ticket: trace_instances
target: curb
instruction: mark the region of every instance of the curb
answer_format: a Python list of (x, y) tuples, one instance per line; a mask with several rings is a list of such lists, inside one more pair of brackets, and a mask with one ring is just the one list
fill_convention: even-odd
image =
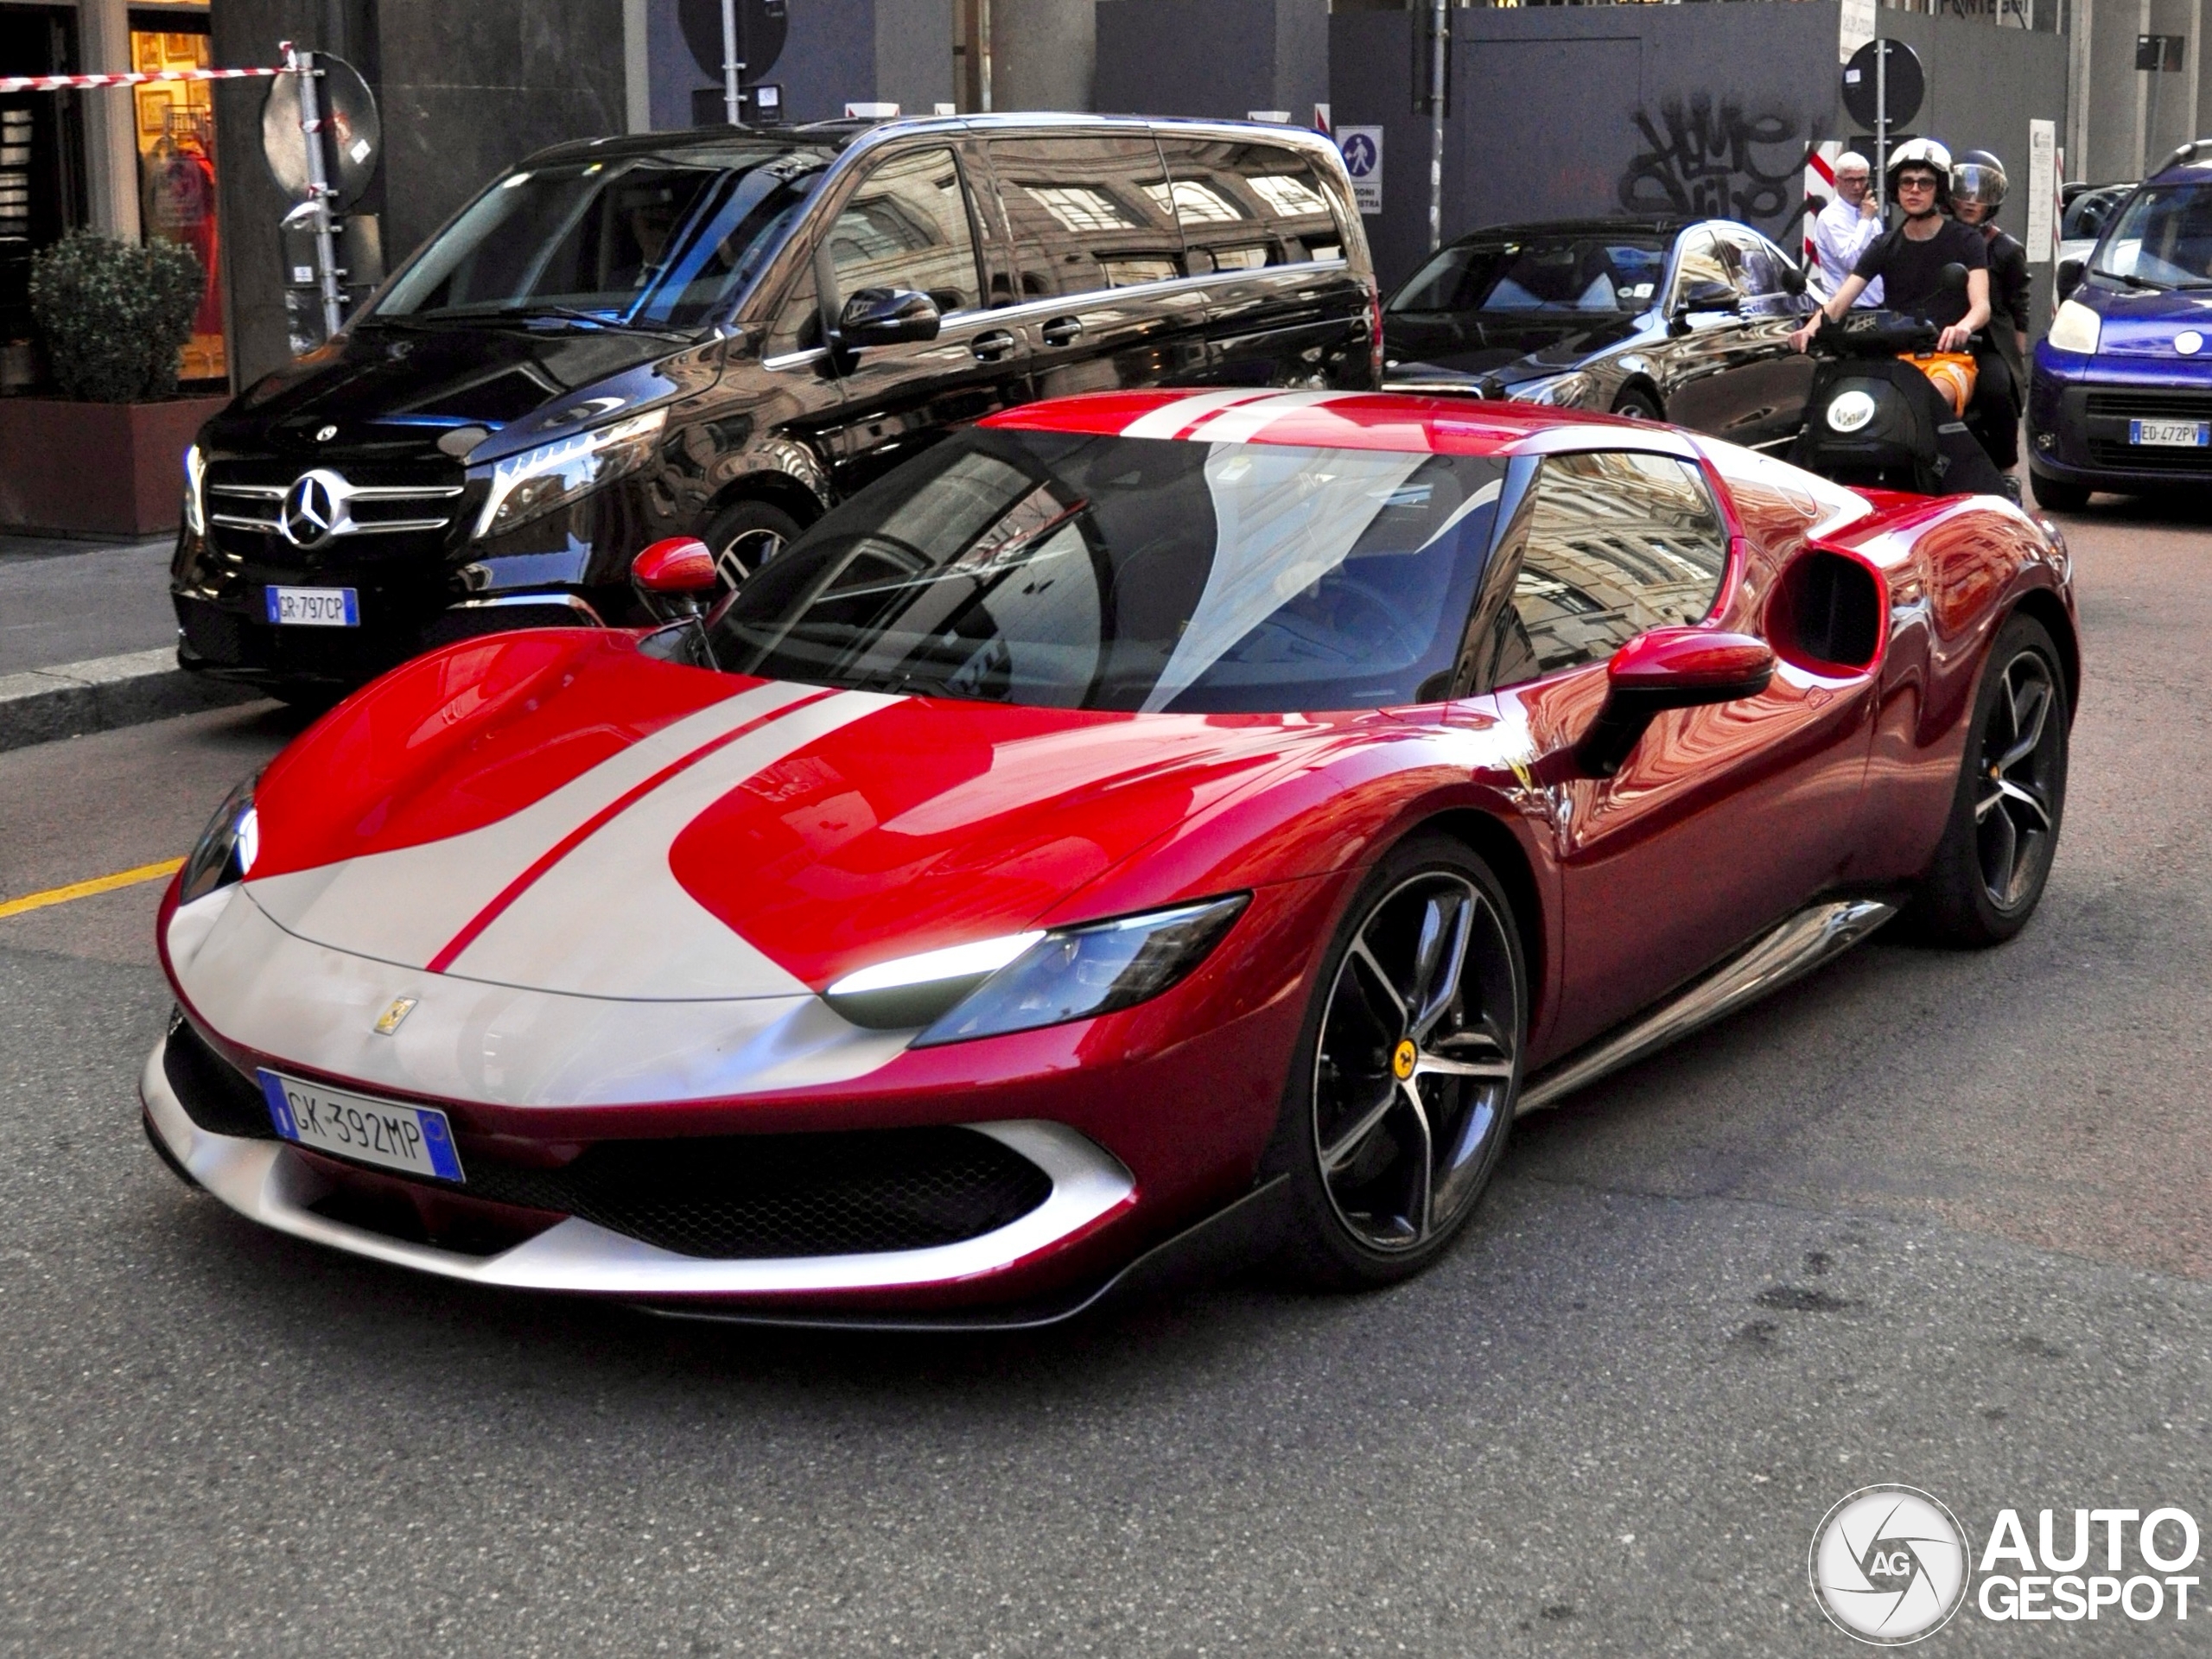
[(0, 752), (67, 737), (122, 728), (218, 707), (259, 700), (263, 695), (251, 689), (212, 679), (179, 669), (174, 647), (164, 647), (0, 676)]

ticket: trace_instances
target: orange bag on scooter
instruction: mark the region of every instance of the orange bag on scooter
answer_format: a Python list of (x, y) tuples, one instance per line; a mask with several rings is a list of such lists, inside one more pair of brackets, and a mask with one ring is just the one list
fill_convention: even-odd
[(1947, 399), (1955, 416), (1963, 418), (1974, 394), (1979, 373), (1974, 358), (1969, 353), (1901, 353), (1899, 360), (1910, 363), (1921, 371)]

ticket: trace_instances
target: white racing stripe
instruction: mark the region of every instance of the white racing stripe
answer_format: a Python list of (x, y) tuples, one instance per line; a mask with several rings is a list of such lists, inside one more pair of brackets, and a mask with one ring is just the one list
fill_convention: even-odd
[(1248, 388), (1194, 394), (1172, 401), (1131, 422), (1120, 434), (1123, 437), (1173, 439), (1198, 420), (1219, 411), (1275, 396), (1272, 391)]
[[(383, 962), (421, 968), (563, 838), (664, 769), (730, 731), (820, 692), (818, 688), (772, 683), (732, 696), (676, 721), (505, 818), (454, 836), (246, 883), (257, 904), (288, 932)], [(620, 917), (623, 894), (603, 891), (584, 916), (613, 923)], [(734, 746), (758, 754), (746, 739)], [(771, 721), (762, 732), (772, 734), (780, 722)]]
[(1231, 443), (1249, 442), (1281, 416), (1344, 399), (1348, 394), (1333, 391), (1282, 391), (1268, 396), (1262, 401), (1243, 404), (1207, 422), (1192, 435), (1194, 442)]

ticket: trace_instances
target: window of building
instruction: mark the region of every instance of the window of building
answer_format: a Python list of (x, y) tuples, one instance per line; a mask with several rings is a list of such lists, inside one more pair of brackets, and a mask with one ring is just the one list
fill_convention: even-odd
[[(202, 267), (205, 282), (190, 340), (183, 349), (179, 377), (186, 381), (224, 379), (228, 368), (221, 280), (213, 84), (205, 80), (134, 86), (130, 90), (138, 159), (140, 220), (143, 238), (170, 242), (190, 251)], [(208, 15), (203, 11), (133, 7), (130, 38), (132, 70), (144, 72), (209, 67), (212, 62)]]

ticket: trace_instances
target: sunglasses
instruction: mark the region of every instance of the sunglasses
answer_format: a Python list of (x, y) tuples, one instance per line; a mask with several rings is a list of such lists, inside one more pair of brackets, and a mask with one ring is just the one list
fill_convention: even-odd
[(1897, 188), (1900, 193), (1906, 191), (1935, 191), (1937, 187), (1937, 180), (1929, 175), (1904, 175), (1897, 181)]

